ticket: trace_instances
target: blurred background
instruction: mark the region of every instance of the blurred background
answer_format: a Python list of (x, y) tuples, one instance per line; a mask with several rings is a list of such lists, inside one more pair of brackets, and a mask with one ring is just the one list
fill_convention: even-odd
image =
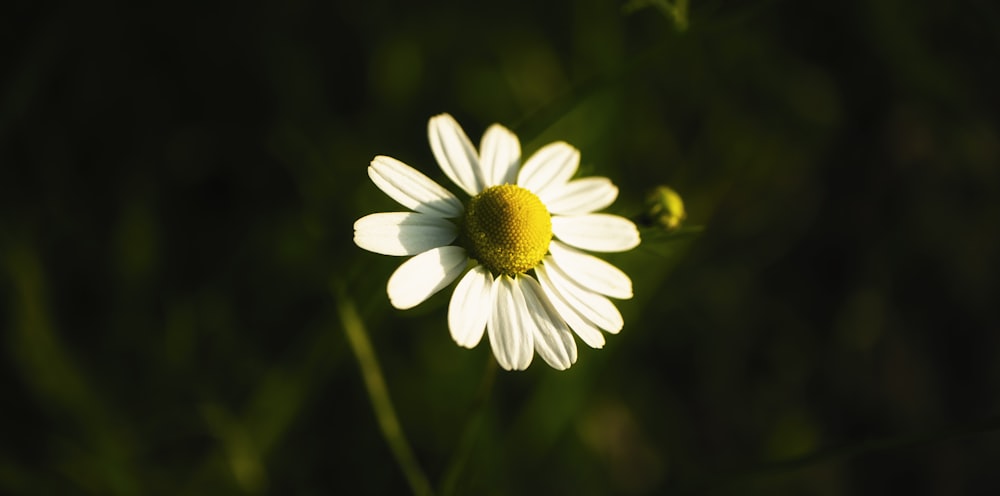
[[(0, 494), (408, 494), (411, 488), (384, 441), (338, 313), (337, 287), (346, 287), (372, 342), (406, 436), (436, 492), (459, 494), (996, 494), (1000, 487), (1000, 313), (997, 309), (1000, 244), (1000, 7), (984, 0), (833, 2), (691, 0), (686, 13), (680, 4), (587, 0), (544, 2), (349, 2), (298, 0), (257, 3), (14, 2), (0, 19), (0, 350)], [(442, 111), (454, 114), (475, 143), (489, 124), (501, 122), (519, 133), (525, 154), (559, 138), (582, 149), (581, 175), (607, 175), (622, 189), (611, 213), (639, 216), (649, 186), (668, 184), (683, 196), (694, 232), (645, 228), (639, 249), (606, 257), (632, 275), (636, 297), (620, 304), (627, 326), (600, 351), (582, 347), (575, 367), (558, 373), (538, 359), (527, 372), (490, 374), (488, 342), (471, 351), (456, 347), (446, 329), (447, 290), (411, 311), (391, 309), (384, 283), (402, 259), (367, 253), (352, 244), (352, 222), (367, 213), (399, 209), (368, 180), (365, 167), (377, 153), (401, 159), (451, 188), (433, 160), (426, 138), (427, 118)]]

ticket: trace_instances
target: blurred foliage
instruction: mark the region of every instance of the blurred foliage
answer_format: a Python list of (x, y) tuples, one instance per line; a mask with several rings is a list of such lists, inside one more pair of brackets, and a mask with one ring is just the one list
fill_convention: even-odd
[[(345, 286), (368, 332), (402, 428), (430, 484), (457, 494), (992, 494), (1000, 489), (998, 433), (1000, 194), (1000, 8), (984, 0), (844, 2), (735, 1), (617, 2), (298, 2), (142, 5), (116, 2), (14, 2), (0, 21), (0, 320), (3, 332), (0, 491), (5, 494), (406, 494), (410, 487), (383, 438), (343, 328), (334, 287)], [(384, 283), (401, 260), (364, 252), (351, 243), (352, 222), (367, 213), (398, 208), (369, 182), (364, 169), (376, 153), (394, 156), (441, 180), (426, 141), (426, 120), (438, 112), (452, 112), (475, 140), (493, 121), (513, 126), (528, 154), (551, 140), (563, 139), (582, 149), (582, 174), (608, 175), (622, 190), (612, 212), (636, 218), (648, 188), (666, 183), (682, 196), (691, 231), (647, 229), (638, 250), (606, 257), (633, 276), (636, 298), (620, 303), (627, 325), (603, 350), (582, 349), (575, 367), (558, 373), (538, 362), (525, 373), (490, 372), (487, 343), (469, 352), (452, 344), (445, 325), (446, 293), (406, 313), (390, 309)]]

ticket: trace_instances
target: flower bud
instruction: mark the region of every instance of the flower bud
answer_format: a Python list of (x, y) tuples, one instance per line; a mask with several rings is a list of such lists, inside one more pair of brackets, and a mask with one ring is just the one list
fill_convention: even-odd
[(646, 195), (644, 219), (648, 225), (655, 225), (669, 231), (677, 229), (686, 218), (686, 214), (683, 202), (679, 194), (667, 186), (660, 185), (650, 190)]

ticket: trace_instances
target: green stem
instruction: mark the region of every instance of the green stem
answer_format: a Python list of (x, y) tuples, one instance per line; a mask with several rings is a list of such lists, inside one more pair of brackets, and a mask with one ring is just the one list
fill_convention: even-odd
[(433, 491), (427, 477), (419, 465), (401, 427), (390, 398), (388, 390), (374, 351), (368, 338), (365, 328), (353, 302), (347, 297), (343, 288), (337, 286), (335, 290), (340, 317), (348, 342), (358, 361), (360, 370), (380, 428), (384, 437), (407, 480), (413, 493), (418, 496), (431, 496)]

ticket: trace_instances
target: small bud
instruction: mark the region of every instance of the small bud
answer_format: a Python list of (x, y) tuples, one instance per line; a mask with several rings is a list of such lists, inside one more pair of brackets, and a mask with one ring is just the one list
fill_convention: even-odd
[(646, 193), (644, 219), (648, 225), (655, 225), (669, 231), (677, 229), (686, 218), (686, 214), (683, 202), (679, 194), (669, 187), (660, 185)]

